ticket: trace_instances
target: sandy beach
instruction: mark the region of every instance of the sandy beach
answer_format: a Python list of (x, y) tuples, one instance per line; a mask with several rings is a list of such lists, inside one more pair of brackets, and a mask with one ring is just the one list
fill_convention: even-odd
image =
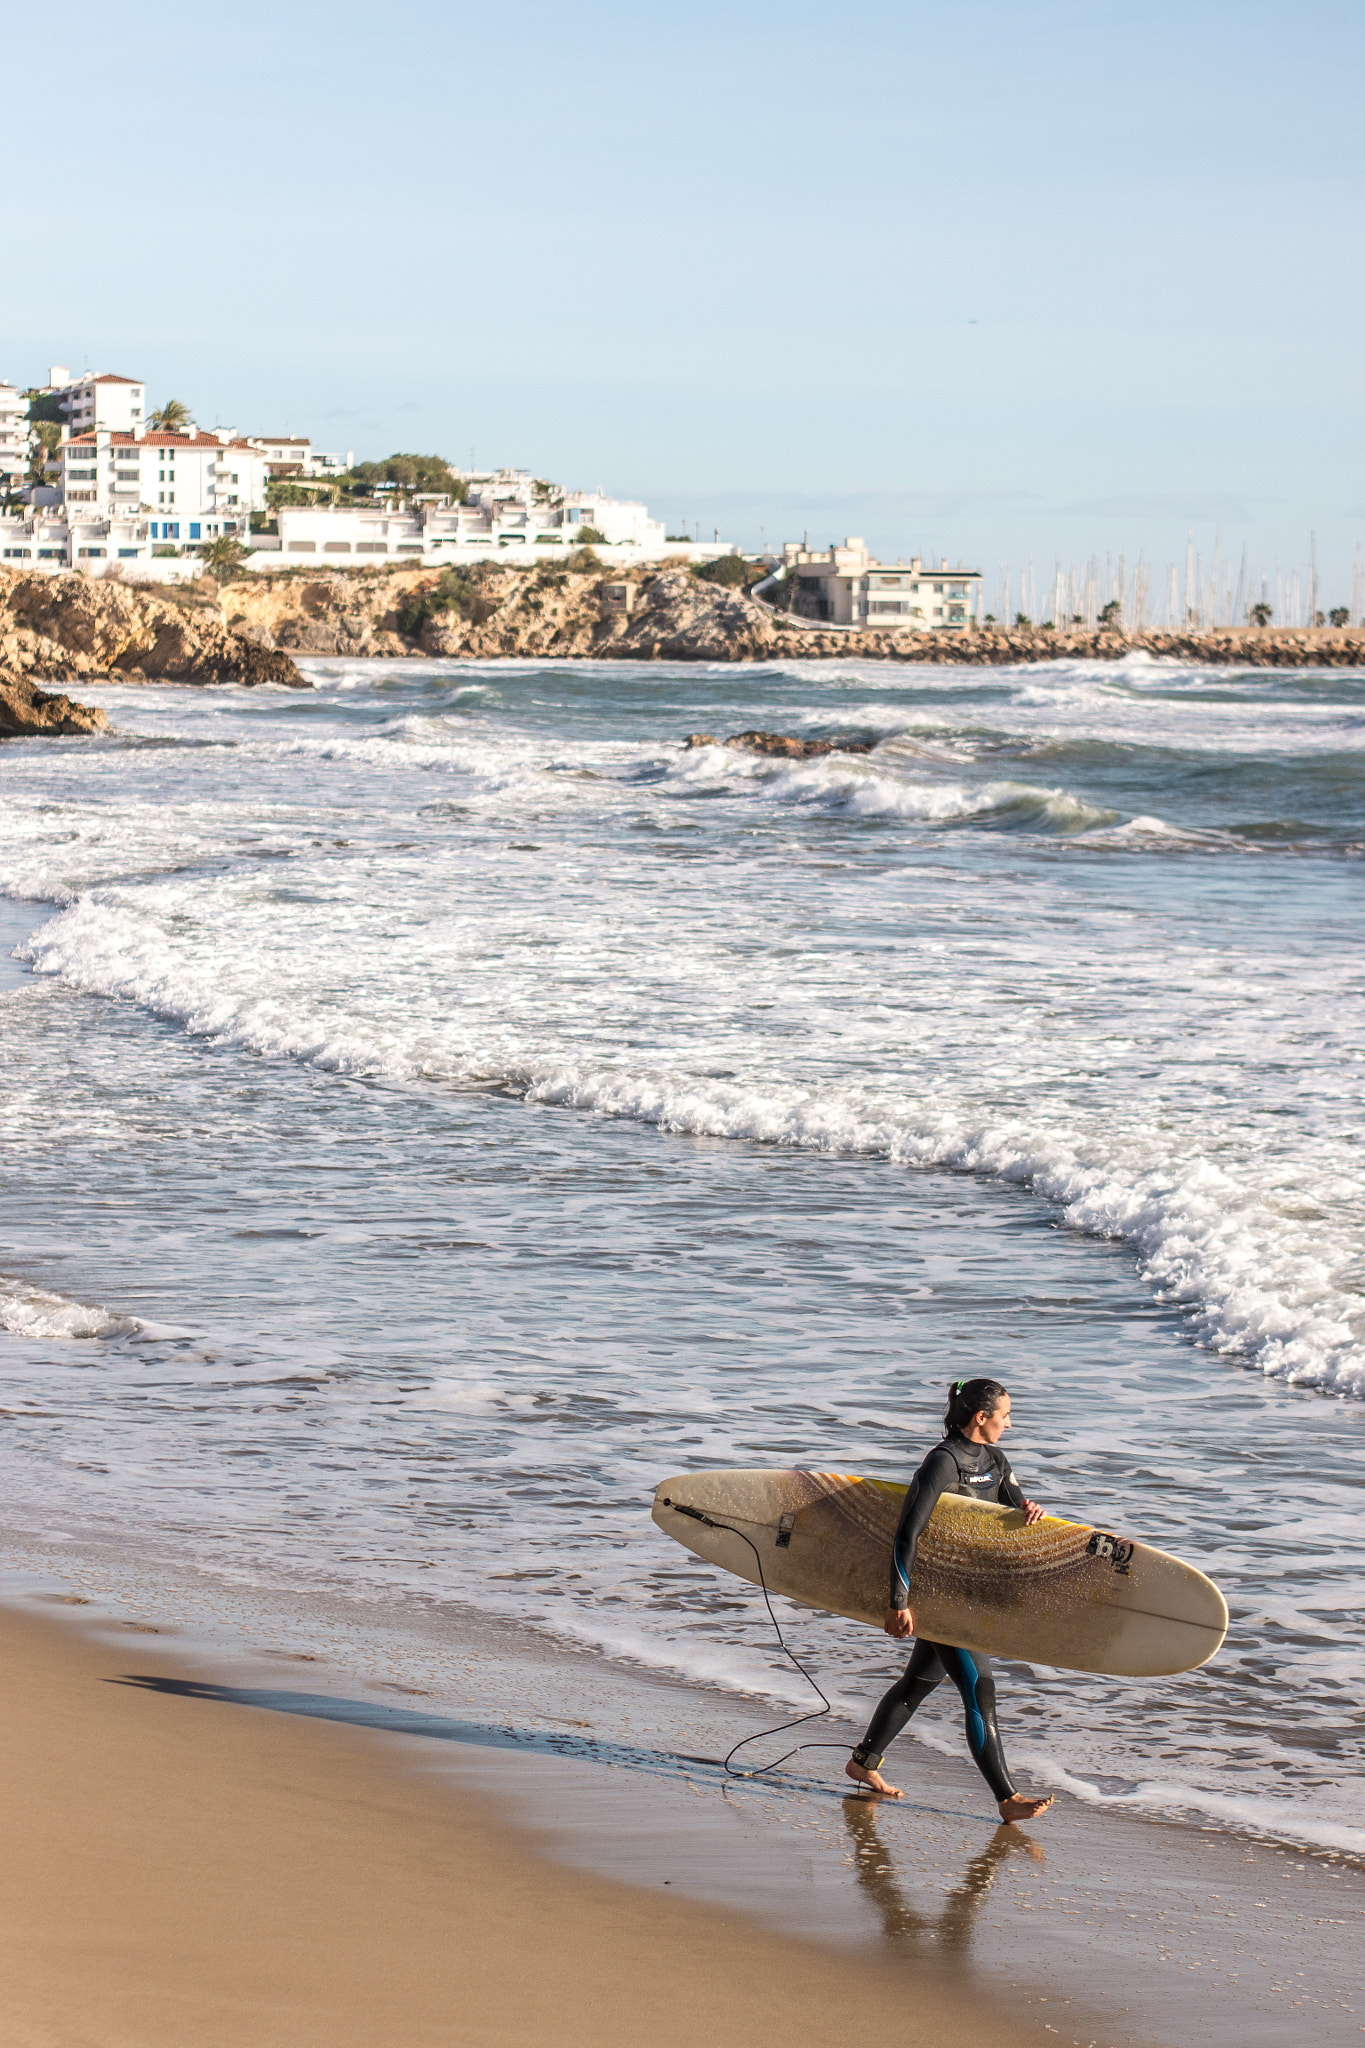
[(345, 2048), (354, 2043), (580, 2044), (841, 2042), (866, 2030), (900, 2039), (912, 2011), (919, 2034), (940, 2044), (1054, 2043), (1058, 2035), (951, 1987), (929, 1970), (841, 1956), (754, 1930), (741, 1917), (557, 1868), (535, 1856), (495, 1802), (415, 1778), (371, 1735), (195, 1697), (196, 1673), (147, 1637), (111, 1650), (61, 1625), (0, 1612), (7, 1847), (0, 1884), (4, 1953), (3, 2036), (10, 2048), (189, 2048)]

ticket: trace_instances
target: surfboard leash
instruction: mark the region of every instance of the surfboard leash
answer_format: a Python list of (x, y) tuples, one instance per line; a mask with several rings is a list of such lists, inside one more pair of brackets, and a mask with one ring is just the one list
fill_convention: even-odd
[(758, 1571), (760, 1588), (780, 1648), (821, 1700), (821, 1707), (795, 1719), (755, 1733), (736, 1743), (723, 1760), (722, 1767), (727, 1775), (747, 1779), (776, 1770), (793, 1756), (809, 1748), (844, 1749), (850, 1745), (830, 1743), (803, 1743), (768, 1764), (741, 1771), (732, 1769), (732, 1758), (751, 1743), (805, 1724), (833, 1712), (832, 1705), (816, 1680), (786, 1642), (771, 1602), (760, 1554), (756, 1546), (743, 1530), (718, 1522), (700, 1510), (677, 1502), (665, 1500), (664, 1504), (710, 1528), (734, 1534), (746, 1543), (754, 1555)]

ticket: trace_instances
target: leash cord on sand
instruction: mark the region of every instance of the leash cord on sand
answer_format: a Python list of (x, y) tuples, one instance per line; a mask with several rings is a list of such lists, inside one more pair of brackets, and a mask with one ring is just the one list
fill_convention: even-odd
[(815, 1679), (786, 1642), (771, 1603), (760, 1554), (755, 1544), (743, 1531), (716, 1521), (699, 1510), (676, 1502), (664, 1503), (711, 1528), (734, 1534), (746, 1543), (754, 1555), (758, 1570), (760, 1588), (780, 1648), (822, 1701), (821, 1707), (795, 1719), (755, 1733), (736, 1743), (724, 1759), (722, 1767), (728, 1775), (746, 1779), (776, 1770), (793, 1756), (806, 1749), (844, 1749), (849, 1745), (832, 1743), (807, 1743), (798, 1745), (777, 1759), (764, 1765), (741, 1771), (732, 1769), (732, 1758), (751, 1743), (808, 1723), (833, 1711), (831, 1703)]

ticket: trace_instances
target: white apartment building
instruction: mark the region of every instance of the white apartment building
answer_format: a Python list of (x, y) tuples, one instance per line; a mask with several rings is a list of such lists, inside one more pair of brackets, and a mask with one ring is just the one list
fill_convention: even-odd
[(613, 500), (601, 492), (564, 492), (519, 470), (466, 476), (467, 502), (424, 494), (407, 510), (353, 506), (278, 509), (279, 551), (286, 554), (370, 555), (407, 554), (455, 560), (463, 554), (470, 559), (528, 545), (549, 550), (576, 547), (584, 530), (602, 535), (602, 544), (647, 558), (665, 553), (665, 528), (661, 521), (650, 519), (643, 502)]
[(326, 452), (313, 449), (309, 437), (287, 436), (248, 436), (249, 445), (264, 455), (270, 478), (336, 479), (354, 467), (353, 452)]
[(15, 386), (0, 381), (0, 495), (19, 492), (27, 480), (30, 443), (30, 429), (28, 417), (28, 401)]
[(265, 507), (266, 464), (264, 455), (226, 430), (180, 432), (141, 429), (126, 434), (104, 430), (62, 443), (62, 499), (73, 519), (106, 519), (150, 514), (152, 541), (183, 545), (246, 533), (250, 511)]
[(642, 501), (618, 501), (599, 491), (569, 491), (532, 477), (529, 471), (501, 471), (463, 476), (467, 492), (466, 504), (450, 509), (460, 522), (451, 532), (458, 537), (577, 546), (581, 527), (599, 531), (606, 545), (632, 547), (646, 552), (663, 551), (665, 532), (663, 521), (651, 520)]
[(58, 508), (45, 511), (26, 509), (15, 514), (0, 515), (0, 563), (15, 569), (39, 568), (54, 570), (68, 566), (70, 558), (70, 533), (64, 516)]
[(811, 551), (800, 543), (787, 543), (783, 549), (783, 573), (794, 584), (793, 615), (846, 626), (916, 630), (964, 630), (977, 614), (982, 571), (950, 567), (945, 557), (938, 568), (925, 566), (921, 558), (889, 564), (874, 560), (861, 537), (847, 537), (841, 546), (833, 545), (826, 551)]
[[(138, 580), (179, 580), (199, 574), (200, 564), (194, 559), (195, 549), (161, 540), (167, 524), (138, 513), (80, 514), (55, 507), (49, 509), (26, 507), (14, 514), (0, 514), (0, 566), (45, 572), (75, 568), (95, 576), (138, 564), (155, 566), (132, 572)], [(218, 537), (219, 530), (238, 538), (227, 523), (202, 521), (204, 540)]]
[[(601, 534), (614, 559), (659, 558), (665, 553), (664, 524), (650, 519), (643, 504), (611, 500), (600, 493), (569, 493), (554, 501), (536, 497), (530, 477), (514, 491), (504, 489), (505, 477), (473, 480), (467, 504), (438, 498), (423, 499), (404, 511), (375, 507), (280, 507), (277, 512), (278, 553), (289, 557), (310, 556), (350, 557), (409, 556), (433, 562), (482, 559), (534, 547), (537, 559), (547, 560), (578, 545), (583, 530)], [(705, 550), (706, 555), (725, 552), (719, 545)]]
[(66, 366), (54, 365), (49, 369), (49, 385), (42, 387), (43, 395), (55, 398), (63, 414), (67, 433), (76, 434), (102, 429), (120, 432), (131, 432), (141, 425), (145, 417), (145, 384), (139, 380), (103, 372), (87, 372), (74, 380)]

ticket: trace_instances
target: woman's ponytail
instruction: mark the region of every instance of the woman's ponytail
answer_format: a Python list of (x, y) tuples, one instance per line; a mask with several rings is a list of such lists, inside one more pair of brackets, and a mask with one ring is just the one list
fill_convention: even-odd
[(992, 1379), (979, 1377), (950, 1383), (947, 1404), (943, 1418), (945, 1431), (951, 1433), (965, 1428), (980, 1411), (992, 1416), (1008, 1390), (1000, 1383)]

